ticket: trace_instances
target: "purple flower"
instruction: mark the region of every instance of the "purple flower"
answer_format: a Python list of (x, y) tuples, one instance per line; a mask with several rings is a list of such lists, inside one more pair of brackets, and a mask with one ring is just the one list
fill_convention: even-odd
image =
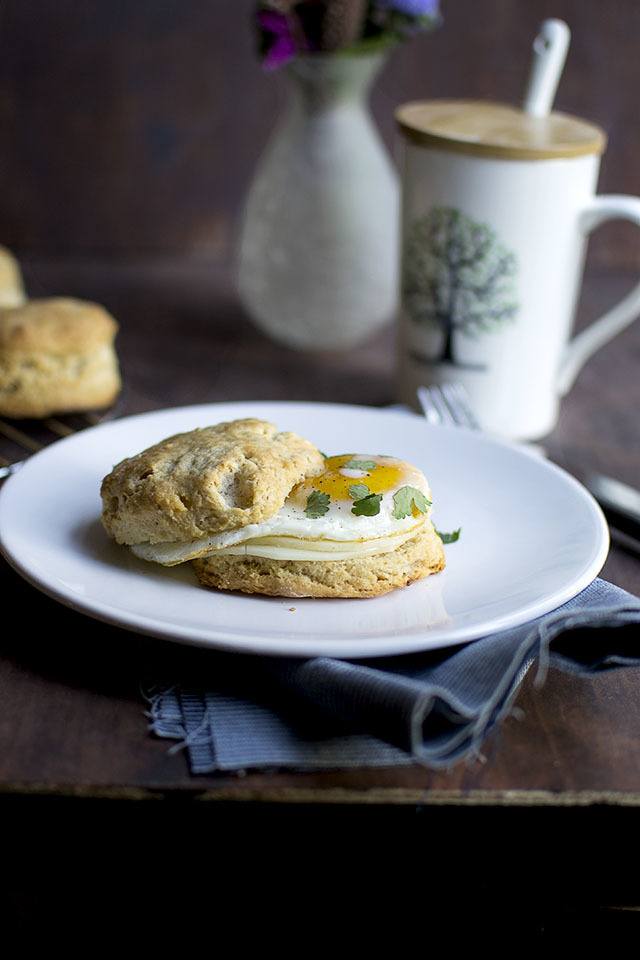
[(427, 16), (436, 17), (439, 13), (439, 0), (377, 0), (378, 6), (394, 10), (412, 16)]
[(293, 58), (297, 52), (297, 46), (287, 16), (277, 11), (259, 10), (257, 14), (258, 24), (261, 30), (263, 55), (263, 65), (265, 69), (270, 70), (275, 69)]

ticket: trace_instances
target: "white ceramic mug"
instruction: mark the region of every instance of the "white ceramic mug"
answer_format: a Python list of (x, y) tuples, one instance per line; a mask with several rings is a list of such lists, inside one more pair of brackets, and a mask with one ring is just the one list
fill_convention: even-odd
[(457, 381), (465, 386), (483, 428), (511, 438), (532, 439), (547, 434), (557, 421), (560, 398), (569, 390), (584, 361), (640, 314), (640, 285), (591, 326), (570, 340), (574, 311), (580, 288), (588, 233), (607, 219), (624, 218), (640, 225), (640, 199), (623, 195), (595, 196), (600, 157), (607, 140), (599, 128), (559, 113), (538, 120), (510, 107), (466, 101), (434, 101), (402, 107), (396, 115), (406, 140), (402, 164), (403, 198), (402, 304), (399, 352), (399, 394), (403, 402), (415, 403), (415, 389), (423, 383)]

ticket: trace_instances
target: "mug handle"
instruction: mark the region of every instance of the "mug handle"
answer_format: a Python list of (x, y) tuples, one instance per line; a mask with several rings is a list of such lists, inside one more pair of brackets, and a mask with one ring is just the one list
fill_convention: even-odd
[[(640, 283), (617, 304), (587, 328), (572, 339), (567, 346), (561, 361), (557, 383), (559, 393), (562, 397), (569, 391), (578, 373), (588, 358), (629, 325), (640, 313)], [(610, 219), (626, 219), (640, 226), (640, 198), (624, 195), (604, 195), (595, 197), (583, 210), (580, 219), (580, 227), (583, 232), (589, 233), (602, 223)]]

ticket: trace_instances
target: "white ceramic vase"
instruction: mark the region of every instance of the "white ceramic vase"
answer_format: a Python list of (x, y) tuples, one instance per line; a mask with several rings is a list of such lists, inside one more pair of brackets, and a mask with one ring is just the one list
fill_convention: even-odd
[(280, 342), (299, 349), (331, 349), (355, 345), (394, 316), (397, 293), (398, 225), (399, 190), (396, 174), (366, 105), (369, 87), (384, 62), (384, 54), (371, 55), (316, 55), (297, 59), (286, 69), (291, 83), (290, 103), (260, 162), (248, 196), (240, 238), (238, 282), (242, 302), (258, 326)]

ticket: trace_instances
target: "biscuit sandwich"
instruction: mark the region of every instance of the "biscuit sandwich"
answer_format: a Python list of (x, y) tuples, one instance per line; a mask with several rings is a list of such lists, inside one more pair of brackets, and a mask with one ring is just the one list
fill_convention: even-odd
[(439, 571), (445, 566), (442, 543), (430, 520), (431, 492), (422, 471), (396, 457), (348, 453), (327, 458), (308, 441), (292, 433), (279, 433), (273, 424), (248, 418), (173, 436), (117, 465), (102, 482), (103, 523), (108, 533), (142, 559), (171, 566), (192, 560), (199, 581), (207, 587), (273, 596), (359, 598), (378, 596)]

